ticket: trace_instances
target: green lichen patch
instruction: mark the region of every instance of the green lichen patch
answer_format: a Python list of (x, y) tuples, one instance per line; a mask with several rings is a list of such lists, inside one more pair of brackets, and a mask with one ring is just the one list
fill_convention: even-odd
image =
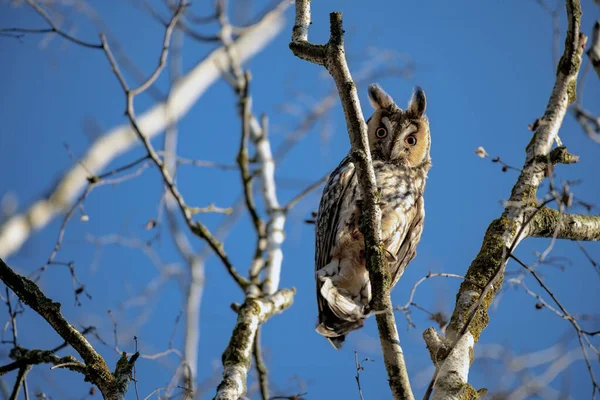
[(369, 272), (369, 276), (373, 290), (373, 297), (371, 301), (371, 308), (374, 310), (383, 310), (386, 308), (385, 303), (388, 297), (389, 289), (391, 282), (388, 265), (384, 255), (383, 243), (376, 245), (367, 246), (367, 261), (366, 265)]
[[(577, 95), (576, 86), (577, 84), (576, 79), (572, 79), (568, 81), (567, 88), (568, 101), (567, 105), (569, 105), (576, 101)], [(579, 57), (575, 57), (575, 61), (576, 59), (579, 63), (581, 59)], [(578, 65), (576, 68), (579, 69)]]
[[(224, 366), (235, 365), (242, 365), (246, 368), (249, 369), (252, 360), (244, 353), (243, 349), (247, 349), (252, 347), (251, 336), (253, 337), (251, 323), (244, 321), (238, 321), (235, 327), (228, 346), (222, 357), (222, 362)], [(242, 317), (242, 312), (240, 315), (240, 320)]]
[(537, 206), (537, 198), (536, 196), (537, 192), (537, 188), (535, 185), (523, 184), (518, 184), (513, 187), (510, 198), (510, 202), (518, 202), (524, 205), (531, 206)]
[[(461, 298), (462, 294), (469, 291), (472, 291), (480, 295), (485, 287), (496, 274), (499, 268), (502, 268), (504, 261), (504, 254), (505, 246), (503, 238), (504, 233), (508, 230), (514, 235), (516, 230), (516, 225), (506, 217), (502, 217), (493, 221), (488, 228), (484, 237), (481, 249), (469, 268), (465, 278), (457, 294), (457, 305)], [(481, 305), (477, 311), (469, 327), (471, 333), (476, 343), (481, 333), (485, 328), (489, 322), (489, 317), (487, 311), (501, 285), (503, 278), (503, 274), (500, 274), (498, 279), (487, 293)], [(450, 323), (450, 329), (454, 332), (460, 332), (470, 316), (466, 311), (460, 314), (461, 321), (455, 312)], [(478, 300), (478, 296), (473, 296), (469, 305), (460, 305), (460, 307), (467, 311), (471, 305)]]
[(550, 208), (545, 207), (537, 211), (536, 216), (530, 222), (530, 229), (538, 235), (543, 236), (552, 237), (555, 229), (559, 221), (560, 215), (558, 211)]
[(478, 400), (481, 398), (477, 390), (474, 389), (471, 385), (467, 383), (462, 387), (461, 392), (459, 399), (464, 400)]

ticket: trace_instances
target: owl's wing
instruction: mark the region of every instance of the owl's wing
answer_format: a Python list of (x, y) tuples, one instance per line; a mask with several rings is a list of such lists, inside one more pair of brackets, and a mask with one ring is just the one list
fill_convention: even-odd
[(416, 255), (416, 247), (420, 239), (422, 233), (424, 220), (424, 212), (423, 197), (418, 197), (413, 205), (407, 210), (394, 210), (391, 212), (401, 213), (403, 218), (403, 223), (399, 224), (397, 230), (393, 232), (389, 239), (386, 247), (391, 254), (395, 255), (394, 259), (389, 262), (392, 281), (391, 289), (394, 287), (402, 275), (406, 267)]
[(316, 242), (315, 269), (318, 270), (328, 264), (331, 260), (331, 252), (337, 232), (340, 208), (344, 196), (354, 176), (354, 165), (351, 161), (350, 157), (346, 157), (331, 174), (325, 187), (321, 199), (317, 216), (316, 233)]
[[(332, 172), (324, 189), (317, 216), (316, 235), (315, 271), (317, 271), (331, 262), (331, 252), (334, 245), (338, 227), (339, 215), (342, 202), (354, 177), (355, 172), (354, 165), (349, 157), (345, 157), (336, 169)], [(324, 300), (320, 294), (322, 282), (317, 278), (317, 301), (319, 308), (319, 319), (324, 309)]]

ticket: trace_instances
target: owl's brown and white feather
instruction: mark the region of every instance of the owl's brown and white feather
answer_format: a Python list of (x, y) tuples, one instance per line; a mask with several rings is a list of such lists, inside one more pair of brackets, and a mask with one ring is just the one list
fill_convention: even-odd
[[(397, 283), (407, 265), (416, 256), (416, 248), (421, 236), (424, 218), (423, 195), (427, 173), (430, 166), (430, 143), (429, 124), (425, 115), (426, 101), (424, 92), (419, 88), (415, 90), (406, 110), (400, 109), (391, 97), (377, 85), (369, 85), (369, 99), (375, 111), (367, 122), (369, 141), (377, 185), (380, 192), (382, 217), (382, 234), (393, 286)], [(316, 330), (339, 349), (348, 333), (363, 326), (364, 319), (369, 312), (369, 303), (371, 299), (371, 288), (364, 255), (364, 239), (359, 229), (361, 194), (354, 165), (348, 155), (332, 173), (323, 191), (316, 222), (316, 276), (319, 319)]]

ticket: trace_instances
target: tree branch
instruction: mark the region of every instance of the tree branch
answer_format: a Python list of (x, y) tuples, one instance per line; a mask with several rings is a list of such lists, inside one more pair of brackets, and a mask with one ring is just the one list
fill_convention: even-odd
[(29, 365), (35, 365), (45, 363), (52, 364), (55, 366), (68, 368), (73, 371), (85, 374), (86, 365), (78, 361), (72, 356), (59, 357), (55, 354), (55, 350), (44, 351), (35, 349), (33, 350), (29, 350), (18, 347), (12, 349), (9, 356), (16, 361), (0, 367), (0, 376), (1, 376), (13, 370), (22, 368)]
[(14, 28), (4, 29), (0, 30), (0, 32), (11, 32), (34, 33), (55, 33), (64, 38), (78, 45), (89, 48), (101, 49), (102, 48), (101, 44), (96, 44), (83, 41), (72, 36), (66, 33), (57, 27), (48, 14), (35, 0), (26, 0), (27, 3), (50, 25), (51, 29), (26, 29)]
[(424, 337), (436, 366), (436, 372), (424, 398), (428, 398), (433, 390), (433, 399), (457, 399), (466, 396), (478, 398), (478, 394), (468, 383), (468, 376), (473, 348), (489, 321), (487, 310), (501, 286), (504, 268), (509, 256), (523, 237), (531, 207), (537, 207), (537, 188), (545, 176), (550, 160), (550, 151), (557, 135), (568, 107), (575, 100), (576, 90), (576, 80), (587, 38), (580, 31), (581, 8), (578, 0), (566, 0), (568, 26), (564, 52), (558, 64), (556, 79), (546, 110), (537, 127), (532, 139), (527, 147), (524, 165), (501, 217), (491, 222), (485, 234), (481, 249), (469, 268), (457, 295), (456, 305), (445, 338), (441, 337), (430, 328), (425, 332)]
[(366, 257), (372, 292), (371, 306), (375, 313), (390, 387), (395, 399), (413, 399), (412, 393), (394, 316), (390, 295), (390, 277), (383, 251), (381, 231), (381, 211), (377, 201), (378, 194), (367, 135), (366, 125), (361, 109), (355, 84), (352, 79), (345, 57), (344, 42), (344, 34), (341, 12), (330, 13), (330, 39), (326, 45), (316, 45), (308, 42), (308, 28), (310, 24), (310, 0), (297, 0), (296, 5), (296, 18), (289, 47), (297, 57), (325, 67), (334, 79), (344, 111), (351, 147), (351, 154), (355, 163), (363, 201), (361, 212), (361, 231), (364, 236)]
[(559, 239), (577, 240), (584, 241), (596, 241), (600, 240), (600, 216), (593, 216), (578, 214), (570, 214), (562, 213), (554, 209), (544, 207), (536, 215), (530, 223), (528, 229), (527, 236), (531, 237), (546, 238), (550, 238), (555, 237)]
[(272, 295), (261, 298), (247, 298), (244, 304), (239, 308), (237, 322), (233, 331), (229, 344), (222, 356), (224, 369), (222, 382), (218, 386), (214, 400), (238, 400), (246, 391), (246, 383), (248, 371), (250, 367), (255, 339), (259, 326), (273, 316), (285, 310), (293, 303), (294, 289), (282, 289)]
[[(47, 190), (51, 194), (35, 202), (24, 213), (13, 215), (0, 226), (0, 256), (5, 258), (16, 252), (33, 232), (41, 229), (73, 202), (88, 185), (89, 174), (98, 174), (113, 160), (139, 143), (132, 126), (128, 122), (110, 130), (95, 141), (80, 161), (65, 173), (60, 179), (57, 185)], [(174, 85), (166, 101), (156, 104), (147, 111), (137, 117), (139, 127), (149, 140), (163, 132), (165, 128), (183, 117), (197, 100), (221, 75), (221, 66), (229, 64), (225, 49), (221, 47), (212, 52), (194, 67)], [(232, 43), (240, 62), (250, 59), (267, 45), (280, 32), (284, 25), (284, 12), (286, 7), (280, 6), (268, 14), (255, 25), (245, 30), (243, 34)], [(85, 165), (85, 169), (80, 166)]]
[(249, 283), (235, 269), (229, 259), (222, 245), (200, 221), (192, 221), (192, 208), (186, 205), (183, 198), (165, 164), (154, 149), (148, 137), (142, 132), (136, 118), (133, 104), (135, 96), (151, 85), (158, 77), (165, 65), (170, 43), (170, 38), (175, 25), (185, 5), (181, 2), (165, 31), (163, 46), (157, 67), (148, 80), (135, 89), (129, 89), (112, 53), (105, 36), (101, 34), (101, 39), (104, 51), (113, 71), (122, 87), (126, 97), (126, 115), (134, 131), (146, 150), (149, 157), (154, 163), (160, 172), (162, 179), (178, 206), (190, 230), (199, 237), (206, 241), (220, 259), (233, 279), (244, 290)]
[[(71, 346), (75, 349), (85, 362), (85, 377), (98, 387), (106, 399), (115, 400), (123, 400), (130, 380), (132, 367), (139, 355), (137, 352), (129, 360), (124, 353), (118, 363), (114, 374), (110, 371), (101, 355), (96, 351), (83, 335), (64, 318), (60, 311), (61, 305), (46, 297), (34, 282), (16, 273), (0, 258), (0, 279), (26, 304), (47, 321), (54, 330)], [(20, 367), (21, 371), (27, 367)]]
[[(10, 398), (9, 396), (9, 400), (17, 400), (22, 384), (25, 388), (25, 381), (27, 373), (30, 371), (31, 367), (30, 365), (26, 365), (26, 366), (20, 368), (18, 372), (16, 380)], [(25, 398), (27, 398), (27, 394), (25, 394)]]
[(261, 330), (259, 326), (255, 337), (253, 349), (253, 354), (255, 362), (255, 366), (258, 378), (260, 389), (261, 396), (262, 400), (268, 400), (270, 397), (269, 392), (268, 374), (268, 370), (263, 359), (262, 353), (261, 342)]

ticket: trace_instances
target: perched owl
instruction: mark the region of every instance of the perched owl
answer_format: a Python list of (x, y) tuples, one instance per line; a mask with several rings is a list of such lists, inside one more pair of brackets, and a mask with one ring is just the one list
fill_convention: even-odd
[[(430, 167), (430, 135), (428, 119), (424, 114), (426, 107), (426, 98), (423, 90), (417, 87), (405, 110), (400, 109), (391, 97), (377, 84), (371, 84), (368, 90), (369, 100), (375, 111), (367, 122), (368, 137), (378, 189), (381, 196), (382, 234), (393, 286), (397, 283), (407, 265), (416, 256), (416, 248), (421, 236), (424, 219), (424, 204), (423, 195), (427, 173)], [(365, 262), (364, 239), (359, 229), (361, 194), (354, 165), (350, 156), (346, 156), (330, 176), (322, 195), (316, 221), (316, 253), (315, 257), (318, 311), (317, 332), (325, 337), (339, 350), (348, 333), (363, 326), (364, 319), (370, 310), (371, 288)]]

